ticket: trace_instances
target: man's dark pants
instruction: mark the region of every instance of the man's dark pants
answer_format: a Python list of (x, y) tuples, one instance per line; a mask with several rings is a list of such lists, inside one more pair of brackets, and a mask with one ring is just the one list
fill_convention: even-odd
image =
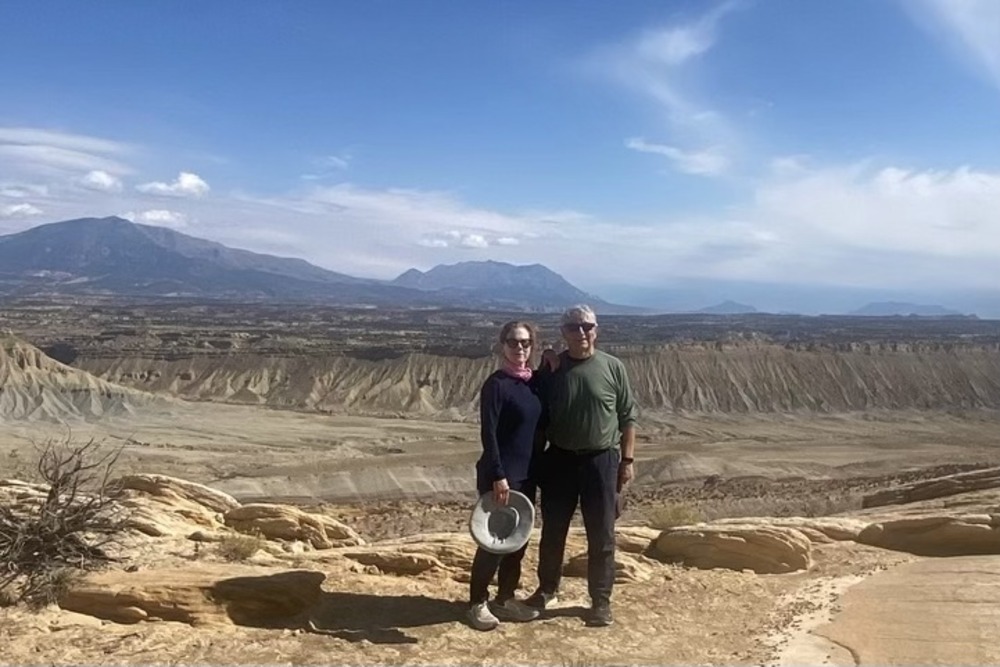
[(617, 448), (577, 453), (550, 446), (543, 455), (540, 478), (542, 518), (543, 522), (539, 550), (538, 576), (540, 589), (547, 594), (557, 593), (560, 582), (567, 535), (574, 512), (579, 504), (587, 536), (588, 550), (588, 589), (593, 604), (609, 603), (615, 576), (615, 527), (618, 473), (620, 457)]
[[(475, 554), (471, 570), (470, 585), (470, 604), (485, 602), (489, 599), (488, 587), (494, 576), (497, 576), (498, 587), (496, 601), (502, 602), (514, 597), (520, 581), (522, 561), (528, 546), (527, 544), (518, 551), (508, 554), (494, 554), (479, 547)], [(510, 488), (526, 495), (535, 504), (536, 488), (533, 480), (511, 483)], [(480, 494), (493, 491), (491, 486), (480, 483), (478, 490)]]

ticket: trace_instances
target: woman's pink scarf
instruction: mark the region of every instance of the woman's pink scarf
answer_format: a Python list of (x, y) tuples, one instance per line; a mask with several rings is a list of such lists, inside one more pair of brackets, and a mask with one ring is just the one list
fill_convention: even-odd
[(532, 376), (532, 369), (529, 367), (515, 364), (505, 359), (501, 369), (507, 374), (511, 376), (522, 380), (526, 382), (530, 380)]

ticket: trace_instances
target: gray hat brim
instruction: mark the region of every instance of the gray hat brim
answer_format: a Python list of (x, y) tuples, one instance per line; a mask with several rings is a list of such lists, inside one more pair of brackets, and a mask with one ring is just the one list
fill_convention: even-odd
[(510, 490), (507, 505), (501, 506), (495, 502), (492, 491), (480, 496), (473, 508), (469, 521), (470, 532), (475, 542), (486, 551), (496, 554), (509, 554), (517, 551), (527, 544), (535, 520), (535, 509), (530, 499), (521, 492)]

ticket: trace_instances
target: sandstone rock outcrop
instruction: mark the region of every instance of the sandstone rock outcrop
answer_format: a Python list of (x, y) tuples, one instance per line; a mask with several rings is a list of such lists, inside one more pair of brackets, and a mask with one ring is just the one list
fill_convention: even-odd
[(616, 546), (619, 551), (634, 554), (641, 554), (646, 553), (654, 541), (658, 538), (662, 531), (657, 529), (644, 526), (620, 526), (616, 528)]
[(715, 520), (711, 523), (716, 526), (743, 525), (769, 526), (795, 529), (807, 536), (813, 543), (824, 543), (838, 541), (856, 541), (859, 534), (867, 527), (870, 522), (865, 520), (839, 516), (830, 516), (826, 517), (745, 517)]
[(185, 536), (197, 530), (215, 531), (223, 527), (222, 512), (239, 507), (239, 502), (227, 494), (203, 485), (163, 475), (147, 474), (122, 476), (117, 482), (122, 487), (124, 496), (121, 502), (128, 512), (126, 526), (152, 537), (175, 536)]
[(224, 514), (224, 523), (242, 533), (257, 533), (268, 539), (299, 540), (306, 542), (316, 549), (327, 549), (340, 546), (352, 546), (364, 544), (364, 540), (350, 527), (330, 517), (318, 514), (308, 513), (291, 506), (260, 503), (255, 503), (232, 508)]
[(722, 568), (737, 570), (749, 569), (760, 574), (775, 574), (807, 569), (812, 565), (810, 539), (800, 531), (791, 528), (746, 524), (716, 525), (712, 523), (665, 530), (655, 541), (649, 552), (650, 557), (667, 562), (678, 562), (701, 569)]
[(1000, 554), (1000, 514), (974, 514), (955, 516), (929, 516), (889, 520), (869, 525), (859, 534), (857, 541), (862, 544), (927, 556), (944, 556)]
[[(633, 554), (618, 552), (615, 559), (615, 583), (632, 583), (648, 581), (652, 576), (651, 568), (637, 559)], [(587, 577), (588, 556), (585, 552), (569, 558), (563, 568), (563, 575), (570, 577)]]
[(83, 581), (73, 586), (58, 602), (61, 608), (121, 623), (133, 623), (150, 620), (174, 621), (196, 625), (231, 624), (267, 627), (277, 627), (309, 610), (320, 600), (324, 573), (301, 570), (278, 571), (246, 567), (199, 564), (191, 567), (142, 571), (133, 573), (105, 572), (87, 575)]
[(865, 496), (862, 501), (862, 508), (868, 508), (909, 503), (985, 489), (1000, 488), (1000, 467), (992, 467), (902, 485), (876, 492)]

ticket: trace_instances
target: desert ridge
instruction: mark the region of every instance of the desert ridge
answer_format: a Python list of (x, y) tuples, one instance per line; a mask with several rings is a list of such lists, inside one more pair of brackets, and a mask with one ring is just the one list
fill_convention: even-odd
[(53, 360), (37, 348), (9, 333), (2, 333), (0, 337), (0, 420), (62, 422), (66, 420), (96, 420), (111, 416), (127, 416), (144, 407), (170, 404), (170, 399), (116, 384)]
[[(720, 345), (678, 344), (612, 349), (624, 360), (640, 406), (647, 411), (692, 414), (844, 413), (865, 410), (931, 410), (1000, 408), (1000, 348), (988, 345), (830, 345), (794, 346), (762, 342)], [(176, 359), (158, 359), (145, 356), (81, 356), (75, 365), (105, 380), (137, 389), (192, 399), (340, 413), (438, 415), (444, 418), (474, 417), (480, 385), (496, 366), (485, 350), (479, 358), (412, 353), (389, 359), (369, 360), (340, 355), (256, 355), (251, 348), (222, 355), (188, 354)]]

